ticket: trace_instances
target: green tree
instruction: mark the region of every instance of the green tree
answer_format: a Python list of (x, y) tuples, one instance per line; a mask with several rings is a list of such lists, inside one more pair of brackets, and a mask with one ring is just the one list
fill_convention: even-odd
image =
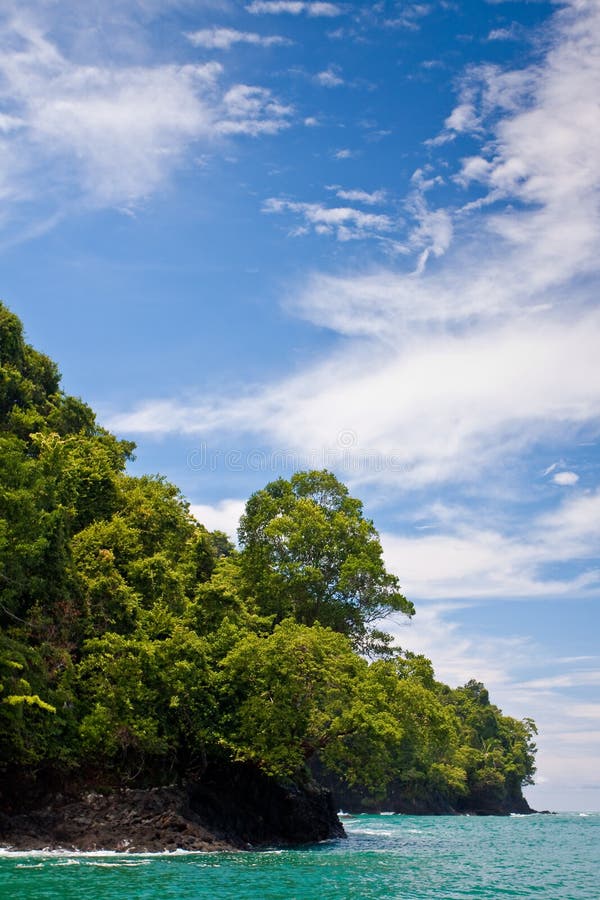
[(68, 653), (48, 642), (43, 642), (36, 647), (0, 631), (0, 774), (9, 767), (16, 771), (21, 767), (29, 767), (53, 762), (57, 765), (72, 762), (75, 748), (75, 729), (73, 681), (73, 667)]
[[(93, 759), (95, 766), (113, 768), (127, 778), (149, 773), (160, 780), (168, 780), (174, 773), (181, 775), (205, 767), (207, 749), (215, 730), (213, 693), (211, 689), (212, 675), (207, 664), (207, 646), (204, 640), (171, 617), (168, 622), (158, 622), (155, 611), (142, 621), (136, 633), (130, 636), (107, 633), (86, 643), (83, 659), (78, 669), (79, 688), (83, 712), (79, 732), (83, 759)], [(156, 639), (152, 635), (152, 631), (164, 633)]]
[(403, 658), (375, 661), (361, 674), (353, 696), (347, 703), (342, 716), (342, 740), (327, 747), (321, 757), (323, 763), (347, 784), (365, 789), (375, 797), (383, 795), (391, 781), (400, 786), (405, 797), (418, 797), (432, 788), (446, 794), (462, 790), (466, 776), (456, 759), (459, 730), (455, 715), (423, 681), (428, 679), (424, 657), (411, 657), (408, 672)]
[(358, 675), (366, 669), (366, 663), (354, 653), (346, 637), (317, 625), (306, 627), (287, 618), (265, 637), (251, 632), (243, 636), (223, 660), (220, 667), (221, 701), (220, 727), (222, 743), (237, 760), (253, 761), (269, 774), (290, 776), (298, 773), (316, 752), (339, 740), (348, 723), (344, 721), (344, 714), (356, 690)]
[(241, 548), (239, 563), (242, 574), (242, 592), (254, 599), (261, 613), (274, 616), (276, 622), (291, 615), (299, 623), (310, 626), (317, 622), (348, 636), (356, 648), (367, 651), (386, 641), (387, 636), (376, 630), (373, 624), (393, 611), (412, 616), (415, 607), (401, 594), (397, 577), (386, 571), (383, 561), (381, 544), (372, 522), (364, 517), (361, 502), (349, 496), (347, 488), (332, 474), (326, 471), (297, 472), (290, 480), (278, 479), (250, 497), (240, 522), (239, 537)]
[(520, 797), (522, 785), (532, 783), (535, 766), (535, 725), (531, 719), (520, 721), (503, 715), (499, 708), (490, 702), (488, 692), (482, 683), (472, 679), (463, 686), (449, 692), (448, 697), (460, 722), (462, 759), (467, 776), (469, 792), (469, 802), (483, 809), (489, 808), (494, 809), (506, 802)]

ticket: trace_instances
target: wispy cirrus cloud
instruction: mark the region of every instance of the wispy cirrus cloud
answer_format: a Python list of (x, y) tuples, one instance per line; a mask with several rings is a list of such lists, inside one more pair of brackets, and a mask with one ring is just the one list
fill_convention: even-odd
[[(428, 484), (469, 483), (491, 471), (503, 461), (516, 458), (538, 440), (553, 440), (591, 428), (600, 419), (600, 363), (596, 349), (600, 340), (600, 313), (591, 313), (573, 322), (563, 319), (552, 321), (532, 312), (498, 326), (495, 320), (453, 335), (441, 328), (447, 311), (431, 302), (426, 310), (407, 292), (405, 308), (396, 310), (396, 321), (389, 320), (380, 274), (372, 286), (378, 307), (371, 310), (359, 285), (318, 278), (306, 298), (312, 320), (361, 338), (322, 363), (270, 385), (249, 389), (246, 395), (219, 399), (218, 404), (150, 401), (131, 412), (112, 417), (109, 424), (124, 433), (162, 434), (166, 432), (257, 434), (275, 447), (334, 447), (337, 435), (351, 428), (360, 438), (356, 453), (372, 447), (389, 456), (393, 465), (353, 473), (354, 480), (372, 481), (400, 491)], [(337, 292), (345, 288), (351, 297), (359, 295), (362, 303), (349, 307)], [(378, 335), (365, 342), (364, 338), (372, 328)], [(388, 290), (394, 299), (394, 282)]]
[(288, 212), (301, 216), (303, 224), (293, 229), (291, 234), (298, 236), (312, 231), (322, 235), (333, 235), (340, 241), (344, 241), (369, 238), (391, 231), (393, 227), (393, 220), (388, 215), (370, 213), (351, 207), (329, 207), (316, 203), (297, 202), (278, 198), (268, 198), (263, 205), (263, 212), (270, 214), (282, 214)]
[[(386, 533), (383, 538), (387, 563), (402, 576), (403, 586), (411, 597), (441, 600), (498, 597), (525, 598), (590, 594), (597, 597), (600, 593), (600, 569), (595, 558), (600, 539), (600, 491), (584, 492), (563, 501), (551, 512), (542, 513), (525, 523), (511, 522), (506, 532), (501, 525), (481, 527), (478, 514), (463, 508), (433, 508), (426, 513), (436, 533), (401, 536)], [(577, 574), (558, 578), (547, 573), (558, 562), (579, 563)]]
[(340, 5), (329, 2), (303, 2), (303, 0), (254, 0), (245, 7), (250, 14), (287, 14), (296, 15), (305, 14), (310, 17), (322, 17), (329, 18), (336, 17), (342, 14), (343, 10)]
[(223, 87), (224, 69), (219, 63), (189, 64), (132, 65), (111, 63), (88, 66), (69, 57), (38, 27), (25, 18), (15, 18), (6, 23), (0, 37), (0, 103), (4, 105), (0, 127), (0, 193), (6, 203), (34, 202), (38, 195), (37, 173), (44, 170), (44, 198), (57, 204), (77, 200), (93, 206), (132, 206), (162, 187), (186, 159), (191, 148), (199, 142), (207, 144), (224, 135), (245, 134), (250, 135), (273, 134), (288, 126), (293, 111), (265, 88), (245, 84)]
[(493, 29), (488, 33), (487, 40), (490, 41), (506, 41), (517, 40), (522, 37), (522, 30), (517, 23), (513, 23), (508, 27), (501, 27)]
[(385, 28), (399, 28), (414, 31), (418, 31), (422, 19), (429, 15), (432, 11), (433, 5), (429, 3), (404, 3), (398, 4), (398, 8), (395, 14), (385, 18), (383, 22)]
[[(394, 453), (399, 469), (369, 475), (374, 481), (395, 483), (399, 489), (444, 482), (469, 482), (508, 459), (514, 459), (541, 440), (559, 443), (576, 434), (596, 435), (600, 427), (600, 313), (594, 308), (599, 264), (597, 247), (600, 236), (600, 137), (595, 86), (600, 77), (600, 11), (589, 2), (557, 15), (550, 52), (530, 69), (500, 72), (494, 84), (487, 70), (476, 75), (481, 81), (476, 121), (488, 122), (476, 171), (465, 160), (459, 168), (458, 198), (464, 183), (475, 182), (489, 193), (500, 190), (506, 202), (490, 211), (485, 204), (454, 215), (451, 207), (429, 208), (424, 196), (436, 188), (432, 171), (418, 176), (406, 206), (414, 221), (406, 248), (417, 260), (409, 269), (383, 267), (342, 274), (317, 272), (287, 292), (286, 306), (300, 316), (349, 340), (325, 360), (283, 380), (249, 390), (247, 397), (220, 398), (217, 406), (173, 403), (169, 426), (160, 407), (150, 403), (112, 422), (117, 428), (152, 433), (179, 431), (233, 429), (262, 437), (281, 446), (298, 446), (298, 435), (310, 446), (331, 446), (339, 432), (352, 427), (363, 445)], [(265, 206), (265, 212), (301, 216), (301, 227), (343, 238), (388, 231), (392, 224), (388, 216), (373, 216), (353, 207), (328, 208), (322, 205), (272, 198)]]
[(253, 32), (249, 32), (223, 27), (213, 27), (186, 33), (186, 37), (195, 46), (210, 49), (216, 49), (229, 50), (233, 46), (240, 44), (265, 47), (280, 46), (289, 46), (293, 42), (289, 39), (279, 35), (263, 35)]
[(350, 202), (355, 202), (364, 204), (370, 206), (380, 205), (386, 202), (388, 198), (388, 192), (382, 189), (371, 191), (367, 191), (363, 189), (344, 189), (337, 185), (328, 185), (327, 189), (335, 192), (338, 198)]
[(544, 690), (551, 690), (557, 688), (564, 688), (590, 686), (600, 685), (600, 669), (575, 669), (567, 673), (538, 678), (524, 682), (523, 687), (527, 687)]
[(216, 127), (218, 132), (222, 134), (247, 134), (253, 136), (264, 134), (274, 134), (288, 127), (293, 113), (293, 107), (280, 102), (269, 89), (249, 85), (239, 84), (232, 87), (224, 94), (222, 104), (225, 114)]
[(409, 201), (408, 206), (413, 215), (414, 225), (408, 239), (409, 244), (412, 248), (420, 250), (415, 271), (416, 274), (422, 274), (430, 257), (440, 257), (447, 251), (451, 244), (453, 235), (453, 224), (451, 214), (446, 210), (442, 208), (431, 210), (428, 206), (423, 195), (418, 193)]
[(344, 160), (353, 158), (357, 155), (356, 151), (352, 150), (349, 148), (338, 148), (333, 154), (335, 159), (340, 160)]

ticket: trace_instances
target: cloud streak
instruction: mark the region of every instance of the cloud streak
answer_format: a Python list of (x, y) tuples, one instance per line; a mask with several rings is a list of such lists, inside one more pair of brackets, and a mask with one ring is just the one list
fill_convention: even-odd
[(162, 188), (187, 159), (191, 148), (199, 142), (209, 145), (221, 136), (274, 134), (288, 126), (293, 112), (265, 88), (245, 84), (222, 87), (224, 71), (220, 63), (144, 65), (87, 65), (70, 60), (38, 27), (23, 19), (15, 19), (4, 29), (0, 43), (0, 102), (6, 107), (0, 119), (0, 195), (6, 205), (37, 201), (37, 173), (44, 170), (44, 198), (58, 204), (80, 200), (93, 207), (129, 207)]
[[(562, 503), (551, 513), (542, 514), (520, 526), (511, 523), (510, 532), (504, 534), (499, 527), (480, 526), (477, 515), (463, 509), (438, 511), (439, 520), (435, 519), (436, 510), (432, 511), (437, 533), (418, 537), (387, 534), (383, 537), (387, 562), (396, 572), (402, 573), (403, 587), (413, 599), (475, 599), (510, 596), (514, 598), (596, 594), (600, 593), (600, 570), (595, 558), (600, 539), (600, 528), (596, 517), (600, 515), (600, 491), (574, 497)], [(580, 574), (559, 578), (547, 575), (548, 571), (560, 562), (579, 563)]]
[(387, 198), (387, 192), (382, 189), (370, 192), (362, 189), (354, 189), (346, 190), (342, 189), (337, 186), (330, 186), (329, 189), (335, 191), (338, 198), (350, 202), (356, 202), (371, 206), (376, 205), (380, 205), (386, 202)]
[(220, 27), (214, 27), (187, 33), (186, 37), (194, 46), (203, 48), (228, 50), (238, 44), (246, 44), (263, 47), (282, 46), (289, 46), (292, 42), (283, 36), (275, 35), (265, 36), (252, 32), (245, 32), (230, 28)]
[(321, 235), (334, 235), (340, 241), (344, 241), (368, 238), (393, 230), (393, 223), (388, 215), (369, 213), (351, 207), (329, 207), (316, 203), (304, 203), (275, 198), (268, 198), (263, 205), (263, 212), (270, 214), (281, 214), (288, 212), (299, 215), (303, 221), (303, 225), (293, 230), (292, 234), (298, 236), (312, 231)]
[(542, 315), (524, 315), (500, 326), (493, 322), (461, 334), (433, 333), (429, 330), (447, 311), (408, 306), (395, 311), (396, 328), (389, 334), (394, 343), (386, 343), (386, 330), (391, 328), (384, 300), (379, 309), (366, 312), (362, 304), (336, 311), (326, 306), (340, 285), (318, 282), (322, 305), (317, 306), (315, 289), (310, 292), (312, 319), (350, 334), (374, 331), (378, 339), (339, 352), (331, 359), (278, 384), (252, 391), (245, 397), (220, 401), (219, 405), (149, 402), (131, 413), (113, 417), (111, 424), (120, 431), (150, 434), (216, 432), (260, 433), (276, 446), (297, 447), (300, 435), (303, 447), (334, 446), (337, 434), (351, 428), (359, 437), (361, 448), (374, 448), (393, 457), (394, 466), (362, 476), (396, 484), (399, 489), (424, 484), (474, 480), (504, 460), (516, 456), (537, 441), (587, 427), (600, 416), (600, 363), (596, 349), (600, 340), (600, 313), (590, 313), (575, 322), (545, 319)]
[(296, 16), (302, 14), (315, 18), (322, 17), (329, 18), (336, 17), (342, 14), (342, 8), (336, 4), (328, 2), (302, 2), (302, 0), (255, 0), (245, 7), (250, 14), (288, 14)]

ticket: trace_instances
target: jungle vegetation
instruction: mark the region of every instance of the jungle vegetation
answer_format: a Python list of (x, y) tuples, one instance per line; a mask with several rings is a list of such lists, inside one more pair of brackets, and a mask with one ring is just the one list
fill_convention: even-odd
[(303, 472), (272, 482), (249, 498), (240, 526), (238, 550), (223, 533), (211, 532), (194, 519), (180, 490), (159, 476), (132, 477), (125, 469), (135, 447), (102, 429), (89, 405), (62, 392), (56, 363), (26, 344), (20, 320), (0, 303), (0, 778), (45, 771), (111, 776), (127, 784), (157, 784), (199, 776), (210, 761), (246, 761), (275, 776), (300, 778), (315, 757), (330, 771), (378, 793), (395, 779), (414, 792), (434, 790), (450, 802), (476, 794), (499, 799), (517, 794), (534, 776), (534, 723), (504, 716), (476, 680), (454, 690), (436, 680), (429, 659), (397, 649), (379, 623), (390, 613), (411, 616), (415, 610), (384, 565), (378, 534), (359, 503), (330, 471)]

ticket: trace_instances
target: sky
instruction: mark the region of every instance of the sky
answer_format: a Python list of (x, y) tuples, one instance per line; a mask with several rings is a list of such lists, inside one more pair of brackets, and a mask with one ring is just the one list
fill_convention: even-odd
[(138, 443), (132, 473), (160, 472), (180, 486), (200, 521), (233, 534), (246, 497), (269, 481), (305, 468), (329, 468), (348, 484), (381, 534), (386, 561), (417, 608), (415, 619), (388, 622), (402, 647), (430, 655), (439, 678), (453, 685), (480, 679), (506, 714), (538, 721), (538, 783), (526, 793), (535, 809), (600, 810), (600, 305), (600, 0), (482, 0), (366, 3), (305, 0), (2, 0), (0, 7), (0, 297), (23, 319), (29, 341), (60, 363), (65, 391), (84, 397), (113, 431)]

